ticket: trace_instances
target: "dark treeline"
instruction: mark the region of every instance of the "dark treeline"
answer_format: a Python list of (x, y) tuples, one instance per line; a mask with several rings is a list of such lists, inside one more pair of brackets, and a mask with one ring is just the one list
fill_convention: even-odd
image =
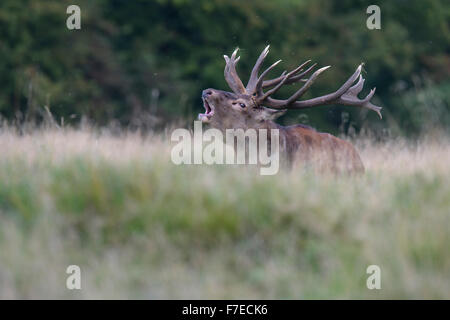
[[(99, 0), (93, 1), (1, 0), (0, 5), (0, 115), (11, 122), (41, 121), (52, 114), (56, 122), (76, 123), (84, 117), (101, 126), (113, 122), (132, 127), (160, 127), (175, 120), (192, 121), (201, 110), (200, 91), (208, 87), (228, 90), (223, 77), (223, 54), (230, 54), (237, 46), (242, 50), (238, 71), (245, 82), (258, 55), (265, 45), (272, 44), (266, 65), (282, 58), (282, 65), (271, 75), (276, 76), (310, 58), (321, 66), (333, 65), (311, 88), (308, 97), (333, 91), (339, 87), (361, 62), (365, 63), (365, 95), (371, 87), (378, 87), (373, 102), (383, 107), (383, 120), (379, 122), (375, 113), (343, 106), (322, 107), (314, 110), (289, 112), (281, 121), (285, 123), (306, 122), (322, 130), (353, 132), (365, 128), (388, 129), (397, 133), (414, 136), (432, 129), (450, 127), (450, 3), (446, 0), (402, 0), (381, 2), (381, 30), (369, 30), (366, 26), (366, 9), (373, 1), (349, 0), (332, 1), (326, 0), (163, 0), (153, 1)], [(66, 7), (75, 3), (81, 7), (81, 30), (71, 31), (66, 28)], [(283, 89), (278, 95), (286, 96), (298, 87)]]

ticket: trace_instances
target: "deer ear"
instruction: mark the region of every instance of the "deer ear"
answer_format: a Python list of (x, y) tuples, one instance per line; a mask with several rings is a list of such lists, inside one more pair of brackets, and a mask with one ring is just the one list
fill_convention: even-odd
[(260, 120), (274, 120), (283, 115), (286, 113), (287, 109), (279, 110), (269, 108), (265, 107), (261, 107), (260, 118)]

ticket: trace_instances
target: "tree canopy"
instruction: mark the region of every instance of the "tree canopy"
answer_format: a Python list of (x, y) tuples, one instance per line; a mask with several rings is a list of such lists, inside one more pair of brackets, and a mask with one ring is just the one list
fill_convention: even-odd
[[(239, 74), (245, 82), (257, 57), (266, 44), (272, 45), (266, 65), (279, 59), (284, 60), (272, 75), (276, 76), (286, 69), (290, 69), (310, 58), (320, 66), (331, 65), (310, 90), (309, 97), (333, 91), (350, 76), (359, 63), (365, 62), (365, 94), (372, 87), (378, 88), (373, 101), (383, 108), (384, 121), (378, 121), (376, 114), (350, 107), (334, 106), (302, 111), (292, 111), (282, 118), (283, 123), (307, 122), (322, 130), (333, 131), (377, 127), (411, 135), (423, 133), (431, 128), (450, 128), (450, 4), (444, 0), (402, 0), (381, 3), (381, 30), (369, 30), (366, 26), (368, 1), (358, 0), (329, 1), (325, 0), (278, 0), (272, 1), (250, 0), (182, 0), (132, 1), (120, 0), (76, 1), (81, 9), (81, 30), (68, 30), (66, 26), (66, 9), (73, 1), (18, 0), (1, 0), (0, 5), (0, 114), (11, 122), (43, 118), (50, 111), (58, 122), (77, 123), (83, 116), (100, 125), (115, 121), (125, 126), (159, 127), (178, 119), (193, 120), (202, 109), (200, 101), (201, 90), (210, 87), (228, 90), (223, 75), (223, 54), (230, 54), (236, 47), (240, 48)], [(289, 95), (299, 87), (293, 86), (280, 91), (280, 97)]]

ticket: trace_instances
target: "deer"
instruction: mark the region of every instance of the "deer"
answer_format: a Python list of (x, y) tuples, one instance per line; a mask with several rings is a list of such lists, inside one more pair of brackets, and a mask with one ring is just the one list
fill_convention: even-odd
[[(269, 51), (268, 45), (259, 56), (251, 72), (248, 82), (245, 88), (236, 70), (236, 65), (241, 57), (237, 57), (238, 47), (230, 57), (224, 55), (225, 62), (224, 77), (232, 92), (225, 91), (209, 88), (202, 91), (202, 99), (205, 112), (198, 115), (198, 120), (222, 131), (229, 129), (279, 129), (279, 139), (280, 153), (287, 168), (302, 167), (312, 167), (319, 172), (350, 173), (364, 174), (365, 169), (359, 154), (351, 143), (327, 133), (319, 132), (313, 128), (302, 124), (283, 126), (274, 121), (289, 110), (298, 110), (332, 104), (345, 105), (368, 109), (376, 112), (381, 119), (381, 108), (371, 103), (376, 88), (371, 89), (368, 95), (362, 99), (358, 98), (365, 81), (361, 74), (364, 63), (360, 64), (352, 75), (335, 92), (305, 100), (300, 99), (322, 73), (331, 67), (327, 66), (318, 69), (311, 74), (318, 63), (310, 64), (312, 60), (308, 60), (289, 72), (285, 71), (276, 78), (265, 80), (268, 73), (282, 61), (278, 60), (260, 74), (260, 70)], [(283, 100), (272, 97), (282, 86), (302, 82), (303, 86), (288, 98)]]

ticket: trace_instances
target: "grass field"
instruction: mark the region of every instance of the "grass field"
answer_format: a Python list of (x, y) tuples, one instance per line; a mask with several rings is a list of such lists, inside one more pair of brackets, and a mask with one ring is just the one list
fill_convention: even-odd
[[(450, 142), (446, 139), (423, 139), (415, 144), (399, 140), (377, 144), (361, 139), (356, 144), (366, 166), (366, 174), (361, 177), (336, 177), (297, 171), (270, 176), (259, 176), (257, 169), (225, 166), (175, 166), (170, 160), (170, 146), (162, 136), (142, 137), (136, 134), (113, 135), (85, 130), (38, 130), (30, 134), (21, 135), (5, 127), (0, 133), (0, 298), (208, 298), (270, 298), (293, 299), (334, 298), (450, 298)], [(82, 290), (66, 290), (66, 267), (73, 264), (81, 266)], [(381, 268), (381, 290), (368, 290), (366, 268), (373, 263)]]

